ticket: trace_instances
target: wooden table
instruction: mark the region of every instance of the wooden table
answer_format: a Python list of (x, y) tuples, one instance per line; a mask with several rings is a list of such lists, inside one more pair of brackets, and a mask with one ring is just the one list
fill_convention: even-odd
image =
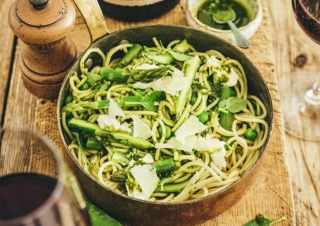
[[(319, 52), (316, 45), (309, 41), (297, 26), (292, 16), (290, 1), (269, 0), (263, 2), (263, 11), (264, 15), (262, 23), (258, 31), (251, 39), (252, 48), (243, 51), (254, 63), (263, 75), (268, 85), (273, 99), (275, 120), (272, 137), (266, 154), (262, 163), (262, 170), (257, 174), (257, 179), (247, 193), (237, 204), (221, 215), (202, 225), (242, 225), (252, 219), (257, 213), (261, 213), (271, 219), (276, 219), (283, 216), (288, 220), (276, 225), (320, 225), (320, 184), (319, 143), (313, 142), (300, 141), (284, 133), (282, 124), (277, 82), (277, 77), (294, 70), (307, 69), (319, 69), (316, 62), (319, 57)], [(56, 111), (56, 101), (45, 100), (32, 95), (23, 85), (19, 68), (19, 57), (24, 44), (14, 36), (8, 24), (7, 14), (13, 0), (2, 0), (0, 4), (0, 40), (1, 46), (0, 53), (0, 122), (2, 126), (17, 125), (27, 126), (49, 137), (57, 146), (59, 150), (63, 150), (57, 126)], [(168, 24), (187, 25), (185, 16), (186, 0), (183, 0), (170, 12), (157, 19), (136, 23), (125, 23), (105, 17), (108, 28), (111, 32), (128, 27), (138, 25), (159, 23)], [(89, 35), (82, 19), (78, 14), (76, 24), (69, 36), (76, 44), (80, 52), (84, 51), (90, 43)], [(304, 54), (308, 60), (302, 69), (295, 66), (295, 58), (300, 54)], [(0, 155), (0, 164), (6, 160), (4, 156)]]

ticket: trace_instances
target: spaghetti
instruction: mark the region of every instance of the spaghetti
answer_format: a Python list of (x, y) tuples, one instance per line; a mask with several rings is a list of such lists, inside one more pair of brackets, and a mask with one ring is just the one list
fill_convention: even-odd
[[(83, 56), (80, 62), (80, 74), (75, 73), (69, 78), (70, 89), (68, 98), (73, 99), (64, 105), (62, 112), (62, 126), (70, 141), (68, 148), (75, 160), (96, 180), (105, 186), (117, 192), (134, 196), (129, 194), (135, 177), (129, 171), (136, 165), (150, 164), (154, 161), (169, 159), (174, 161), (175, 167), (168, 171), (159, 175), (159, 179), (156, 187), (145, 200), (157, 202), (179, 202), (203, 197), (214, 194), (226, 188), (235, 182), (255, 164), (267, 139), (269, 127), (266, 121), (267, 111), (261, 100), (256, 96), (248, 94), (248, 86), (245, 72), (241, 64), (236, 60), (226, 57), (218, 51), (210, 50), (203, 52), (198, 52), (189, 44), (183, 43), (188, 47), (185, 52), (174, 51), (176, 46), (180, 44), (182, 40), (174, 40), (165, 47), (154, 37), (154, 47), (145, 47), (127, 64), (122, 63), (122, 59), (114, 56), (121, 51), (126, 56), (134, 44), (125, 42), (111, 49), (105, 55), (100, 49), (94, 48), (89, 49)], [(144, 148), (133, 146), (121, 139), (112, 139), (85, 131), (81, 131), (82, 141), (75, 135), (74, 130), (68, 123), (71, 118), (76, 118), (98, 125), (103, 130), (111, 133), (115, 131), (123, 131), (132, 137), (137, 136), (150, 143), (152, 147)], [(173, 82), (174, 73), (185, 73), (186, 63), (196, 55), (199, 59), (200, 64), (188, 90), (181, 115), (177, 116), (177, 100), (185, 87), (171, 91), (165, 91), (161, 90), (164, 83), (155, 83), (160, 80)], [(99, 78), (93, 85), (92, 76), (102, 74), (102, 68), (113, 69), (123, 72), (129, 72), (132, 79), (136, 71), (164, 68), (168, 67), (163, 76), (147, 82), (111, 80)], [(137, 104), (127, 105), (132, 99), (122, 102), (123, 98), (134, 97), (140, 100), (156, 91), (163, 94), (161, 98), (152, 102), (153, 106), (146, 109), (145, 105)], [(222, 94), (225, 85), (234, 92), (233, 100), (244, 103), (240, 110), (230, 113), (226, 106), (228, 101), (223, 99)], [(118, 122), (117, 127), (115, 124), (101, 125), (102, 116), (111, 116), (111, 106), (119, 111), (114, 117)], [(90, 54), (97, 53), (103, 60), (103, 65), (92, 67), (85, 66), (92, 64)], [(121, 171), (126, 173), (126, 182), (116, 182), (112, 180), (114, 173)], [(98, 148), (83, 147), (82, 143), (90, 138), (94, 137), (95, 142), (99, 143)], [(153, 57), (150, 53), (160, 56), (171, 54), (171, 62), (166, 64)], [(229, 128), (223, 125), (222, 120), (223, 114), (232, 115)], [(258, 135), (254, 139), (244, 136), (248, 128), (256, 131)], [(228, 87), (227, 85), (231, 72), (237, 75), (236, 83)], [(202, 129), (195, 131), (187, 125), (187, 121), (193, 119), (195, 123), (190, 126), (197, 125)], [(126, 158), (127, 162), (114, 161), (115, 152)], [(101, 102), (108, 103), (103, 107), (92, 107), (93, 103)], [(135, 186), (138, 192), (143, 192), (143, 185)], [(151, 156), (151, 162), (147, 163), (146, 156)], [(141, 131), (137, 135), (136, 130), (139, 124)], [(200, 119), (204, 115), (206, 119)], [(149, 136), (145, 135), (148, 130)], [(186, 130), (181, 132), (182, 128)], [(86, 83), (87, 87), (83, 88)]]

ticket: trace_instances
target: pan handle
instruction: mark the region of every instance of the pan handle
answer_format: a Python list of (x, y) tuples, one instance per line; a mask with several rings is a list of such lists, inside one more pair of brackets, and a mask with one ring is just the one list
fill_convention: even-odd
[(102, 12), (97, 0), (73, 0), (76, 6), (79, 10), (88, 28), (91, 38), (91, 43), (95, 42), (98, 39), (105, 35), (111, 34), (110, 33), (106, 25), (106, 23)]

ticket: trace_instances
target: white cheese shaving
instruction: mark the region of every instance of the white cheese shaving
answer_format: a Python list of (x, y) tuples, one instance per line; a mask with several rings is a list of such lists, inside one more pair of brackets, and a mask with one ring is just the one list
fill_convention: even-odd
[(194, 135), (206, 129), (207, 127), (202, 123), (199, 120), (196, 116), (192, 115), (176, 130), (175, 134), (177, 139), (177, 140), (184, 144), (185, 142), (186, 144), (186, 138), (189, 136)]
[(126, 184), (126, 188), (128, 192), (128, 196), (131, 197), (142, 200), (145, 200), (144, 194), (142, 192), (135, 189), (133, 191), (129, 190), (128, 186)]
[(172, 95), (177, 96), (179, 91), (183, 89), (187, 86), (188, 86), (188, 78), (184, 77), (184, 75), (182, 71), (178, 70), (174, 70), (171, 74), (173, 76), (169, 77), (161, 78), (149, 83), (144, 83), (138, 82), (131, 85), (135, 88), (145, 89), (150, 88), (151, 88), (156, 91), (163, 91), (167, 93)]
[(133, 124), (133, 129), (134, 133), (133, 135), (134, 137), (138, 137), (143, 139), (147, 139), (151, 137), (152, 136), (152, 132), (147, 124), (141, 119), (137, 116), (131, 116), (131, 119), (132, 117), (134, 123)]
[(221, 141), (220, 142), (220, 147), (211, 149), (211, 153), (210, 155), (213, 160), (214, 164), (221, 170), (221, 169), (226, 167), (226, 161), (225, 159), (226, 151), (224, 147), (225, 142)]
[(175, 137), (170, 138), (167, 143), (159, 143), (155, 144), (155, 147), (158, 148), (177, 149), (182, 150), (186, 152), (192, 152), (192, 150), (197, 139), (198, 138), (194, 135), (192, 135), (185, 138), (185, 143), (182, 143)]
[(133, 197), (145, 200), (148, 200), (158, 185), (160, 180), (157, 175), (155, 169), (152, 169), (152, 166), (148, 164), (144, 165), (137, 165), (133, 167), (132, 167), (130, 171), (133, 176), (139, 185), (142, 191), (142, 196), (141, 198), (141, 193), (139, 194), (132, 193), (131, 195), (129, 191), (129, 196), (133, 195)]
[(220, 148), (220, 140), (216, 138), (212, 138), (214, 139), (208, 137), (206, 138), (201, 137), (197, 137), (197, 139), (195, 143), (194, 144), (193, 148), (199, 151), (208, 151), (212, 149), (213, 148)]
[(210, 56), (206, 63), (207, 65), (212, 67), (216, 67), (220, 66), (220, 60), (219, 60), (214, 56)]
[(125, 115), (121, 108), (118, 105), (113, 99), (110, 99), (108, 115), (99, 115), (97, 121), (100, 128), (103, 129), (107, 127), (111, 127), (115, 129), (116, 130), (120, 130), (124, 131), (131, 132), (131, 130), (128, 123), (124, 123), (122, 124), (115, 118), (118, 116), (125, 117)]
[(108, 110), (108, 115), (114, 118), (117, 116), (125, 117), (125, 115), (121, 108), (118, 106), (117, 102), (116, 102), (112, 99), (110, 99)]
[(186, 152), (190, 152), (194, 149), (198, 151), (207, 151), (219, 149), (221, 148), (221, 142), (219, 139), (215, 138), (209, 138), (197, 137), (196, 135), (192, 135), (185, 138), (186, 143), (182, 143), (175, 137), (170, 138), (167, 143), (159, 143), (155, 144), (155, 147), (158, 148), (177, 149), (182, 150)]
[(149, 163), (149, 164), (154, 162), (154, 161), (153, 157), (149, 154), (146, 154), (142, 159), (143, 162), (148, 163)]
[(222, 69), (221, 65), (222, 63), (220, 60), (213, 56), (210, 56), (206, 63), (215, 73), (216, 71), (216, 76), (218, 76), (227, 75), (229, 79), (228, 80), (227, 82), (223, 83), (222, 84), (229, 87), (235, 86), (237, 84), (239, 77), (239, 75), (235, 72), (233, 68), (232, 67), (230, 73)]
[(112, 117), (109, 115), (99, 115), (99, 117), (97, 119), (98, 124), (101, 129), (106, 129), (104, 128), (110, 127), (116, 130), (127, 131), (125, 132), (130, 132), (133, 131), (129, 128), (129, 124), (127, 123), (125, 123), (121, 124), (116, 118)]
[(160, 67), (154, 64), (143, 64), (136, 67), (137, 70), (145, 70), (158, 68)]
[(224, 83), (221, 83), (224, 85), (230, 87), (235, 86), (237, 84), (239, 77), (237, 73), (235, 72), (233, 68), (231, 68), (231, 73), (229, 74), (229, 78), (228, 82)]

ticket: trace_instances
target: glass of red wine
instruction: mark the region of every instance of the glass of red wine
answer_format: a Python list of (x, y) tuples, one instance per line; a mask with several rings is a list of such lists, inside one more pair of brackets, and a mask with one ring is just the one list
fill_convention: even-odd
[(77, 181), (71, 171), (62, 159), (54, 145), (45, 137), (25, 128), (8, 128), (2, 129), (0, 128), (0, 225), (27, 225), (50, 226), (54, 225), (61, 226), (67, 226), (71, 225), (84, 226), (91, 225), (89, 215), (86, 208), (86, 204)]
[[(300, 71), (301, 72), (295, 72), (282, 76), (279, 80), (279, 86), (280, 100), (284, 123), (285, 130), (290, 134), (296, 137), (307, 140), (316, 141), (320, 140), (320, 73)], [(315, 43), (320, 44), (320, 0), (292, 0), (292, 6), (295, 18), (302, 29)], [(286, 88), (291, 86), (291, 89)]]

